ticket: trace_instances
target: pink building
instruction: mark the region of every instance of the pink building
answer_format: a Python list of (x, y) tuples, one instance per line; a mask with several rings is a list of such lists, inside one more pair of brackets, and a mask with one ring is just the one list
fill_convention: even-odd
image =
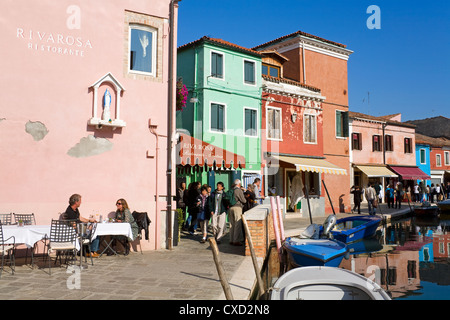
[(366, 187), (369, 182), (373, 183), (379, 182), (384, 190), (388, 183), (394, 184), (398, 181), (402, 181), (404, 186), (412, 186), (417, 179), (430, 178), (416, 166), (415, 149), (415, 126), (410, 124), (401, 122), (401, 115), (399, 114), (389, 116), (377, 117), (355, 112), (349, 112), (350, 157), (350, 161), (352, 165), (351, 176), (351, 184)]
[[(92, 214), (110, 215), (116, 210), (115, 203), (118, 198), (126, 199), (132, 211), (147, 212), (151, 222), (149, 240), (141, 240), (142, 250), (158, 249), (166, 245), (167, 176), (168, 120), (173, 99), (169, 99), (170, 74), (169, 45), (172, 38), (176, 44), (176, 32), (171, 33), (170, 23), (174, 23), (172, 30), (176, 30), (177, 5), (168, 0), (125, 0), (115, 1), (99, 0), (94, 3), (80, 0), (42, 1), (7, 0), (2, 3), (1, 41), (6, 49), (2, 51), (0, 130), (1, 165), (2, 181), (0, 185), (0, 213), (35, 213), (38, 224), (48, 224), (67, 208), (69, 198), (74, 192), (82, 195), (81, 215), (87, 217)], [(172, 12), (175, 19), (169, 20)]]

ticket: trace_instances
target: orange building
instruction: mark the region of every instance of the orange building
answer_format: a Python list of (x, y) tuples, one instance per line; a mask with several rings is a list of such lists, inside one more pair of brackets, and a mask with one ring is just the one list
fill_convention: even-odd
[[(318, 88), (322, 97), (320, 100), (321, 108), (323, 147), (322, 156), (330, 163), (349, 172), (349, 148), (347, 124), (348, 120), (348, 91), (347, 62), (350, 55), (353, 51), (347, 49), (345, 45), (324, 39), (313, 35), (298, 31), (255, 47), (254, 50), (263, 51), (274, 50), (285, 58), (283, 74), (284, 78), (290, 79), (298, 82), (302, 85)], [(350, 183), (349, 176), (323, 173), (322, 180), (324, 180), (335, 211), (340, 212), (350, 211), (350, 199), (349, 195)], [(325, 195), (325, 213), (333, 212), (329, 199)], [(305, 148), (292, 151), (296, 154), (305, 154)], [(321, 194), (326, 195), (323, 183), (319, 181)]]

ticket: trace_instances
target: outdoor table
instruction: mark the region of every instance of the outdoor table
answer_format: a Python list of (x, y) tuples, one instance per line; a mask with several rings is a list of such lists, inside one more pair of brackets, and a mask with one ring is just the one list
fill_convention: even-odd
[[(97, 226), (95, 233), (94, 231), (93, 239), (99, 236), (105, 236), (107, 235), (114, 236), (118, 235), (125, 236), (132, 241), (133, 237), (131, 226), (130, 224), (125, 222), (121, 223), (115, 222), (117, 223), (98, 223)], [(114, 237), (111, 237), (110, 241), (103, 240), (106, 246), (100, 255), (101, 257), (108, 248), (112, 250), (114, 254), (118, 253), (111, 247)]]
[[(22, 226), (14, 225), (3, 225), (3, 231), (5, 240), (6, 239), (14, 235), (16, 244), (25, 244), (29, 248), (33, 248), (35, 243), (42, 240), (50, 235), (50, 231), (51, 225), (26, 225)], [(12, 240), (10, 240), (9, 244), (12, 244)], [(8, 243), (8, 241), (4, 242)]]

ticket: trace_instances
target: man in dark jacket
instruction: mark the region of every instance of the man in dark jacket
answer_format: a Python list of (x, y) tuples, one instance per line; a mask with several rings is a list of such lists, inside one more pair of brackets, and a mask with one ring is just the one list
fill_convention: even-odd
[(227, 209), (225, 205), (222, 200), (224, 192), (224, 186), (223, 182), (218, 182), (216, 190), (212, 192), (208, 199), (208, 209), (211, 214), (212, 222), (211, 226), (212, 226), (213, 233), (217, 243), (220, 244), (222, 238), (224, 234), (226, 223), (226, 215)]

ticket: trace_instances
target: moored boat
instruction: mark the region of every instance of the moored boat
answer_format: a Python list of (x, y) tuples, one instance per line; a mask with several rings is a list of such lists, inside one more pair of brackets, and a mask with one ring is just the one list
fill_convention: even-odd
[(296, 237), (288, 237), (283, 245), (283, 248), (287, 258), (287, 265), (288, 269), (309, 266), (323, 266), (338, 267), (344, 257), (348, 251), (346, 245), (340, 241), (328, 239), (303, 239)]
[(289, 271), (281, 276), (274, 285), (271, 294), (271, 300), (391, 300), (388, 294), (376, 283), (371, 280), (351, 271), (343, 269), (330, 267), (317, 267), (311, 267), (297, 268)]
[[(381, 218), (377, 216), (350, 216), (352, 217), (347, 217), (337, 220), (334, 228), (330, 231), (334, 238), (335, 239), (345, 243), (350, 243), (364, 239), (370, 238), (374, 236), (376, 232), (381, 221)], [(323, 228), (321, 228), (322, 233)]]
[(414, 211), (415, 215), (420, 216), (428, 216), (430, 217), (438, 215), (440, 209), (438, 206), (432, 205), (428, 202), (423, 202), (422, 205), (418, 206), (414, 206)]
[(446, 199), (448, 200), (441, 201), (437, 203), (437, 205), (441, 211), (450, 212), (450, 199)]

